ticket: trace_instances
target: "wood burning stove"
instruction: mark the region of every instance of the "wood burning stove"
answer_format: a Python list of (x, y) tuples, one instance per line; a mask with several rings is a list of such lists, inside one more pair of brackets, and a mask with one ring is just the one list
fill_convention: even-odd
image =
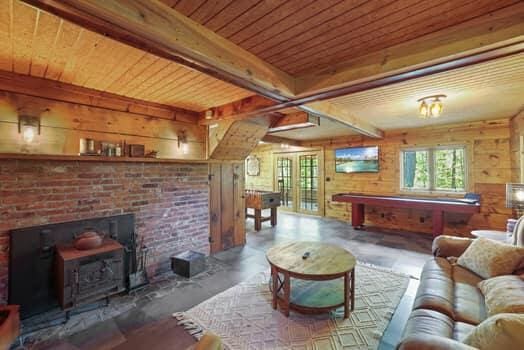
[[(135, 225), (133, 213), (108, 217), (98, 218), (17, 229), (10, 232), (9, 294), (7, 303), (20, 305), (20, 317), (25, 319), (48, 312), (53, 314), (59, 306), (68, 310), (77, 306), (129, 289), (129, 276), (137, 273)], [(103, 245), (95, 249), (71, 252), (75, 238), (88, 229), (102, 233), (106, 238)]]
[(124, 262), (124, 247), (116, 241), (111, 239), (106, 239), (101, 246), (93, 249), (85, 250), (78, 250), (73, 245), (56, 246), (56, 288), (59, 304), (64, 309), (69, 309), (80, 305), (98, 300), (123, 291), (125, 290)]

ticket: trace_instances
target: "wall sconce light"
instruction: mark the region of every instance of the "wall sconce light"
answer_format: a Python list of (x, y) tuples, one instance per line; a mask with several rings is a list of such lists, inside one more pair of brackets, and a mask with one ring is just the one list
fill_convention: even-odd
[(18, 131), (22, 136), (26, 143), (30, 143), (34, 140), (35, 136), (41, 134), (41, 127), (40, 118), (31, 116), (24, 115), (20, 115), (18, 121)]
[(186, 132), (185, 131), (181, 131), (178, 135), (177, 137), (178, 141), (178, 147), (182, 152), (183, 155), (188, 154), (189, 150)]
[(206, 111), (205, 112), (205, 118), (206, 120), (210, 120), (213, 119), (214, 113), (214, 111), (212, 110), (208, 110)]

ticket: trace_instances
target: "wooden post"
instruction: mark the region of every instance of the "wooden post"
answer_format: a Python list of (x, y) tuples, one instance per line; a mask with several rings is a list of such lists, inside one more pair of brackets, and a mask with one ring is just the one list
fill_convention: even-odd
[(364, 208), (365, 210), (364, 204), (360, 203), (353, 203), (351, 204), (352, 210), (352, 215), (351, 219), (352, 225), (355, 229), (359, 229), (363, 226), (365, 218), (365, 213)]
[(278, 273), (277, 269), (273, 266), (271, 266), (272, 284), (272, 296), (273, 298), (272, 303), (273, 309), (277, 310), (277, 306), (278, 278)]
[(290, 275), (288, 272), (284, 272), (284, 312), (285, 316), (289, 317), (290, 311)]
[(349, 293), (351, 293), (350, 288), (350, 275), (349, 277), (350, 272), (346, 272), (344, 276), (344, 319), (350, 318), (349, 317), (349, 297), (350, 299)]
[(271, 213), (271, 226), (276, 226), (277, 224), (277, 207), (272, 207), (271, 209), (270, 207)]
[(351, 272), (351, 288), (350, 286), (351, 294), (351, 308), (352, 312), (354, 310), (355, 296), (355, 268), (353, 268)]
[(256, 231), (260, 231), (261, 230), (262, 220), (262, 213), (261, 209), (254, 209), (255, 219), (254, 217), (255, 223), (255, 229)]

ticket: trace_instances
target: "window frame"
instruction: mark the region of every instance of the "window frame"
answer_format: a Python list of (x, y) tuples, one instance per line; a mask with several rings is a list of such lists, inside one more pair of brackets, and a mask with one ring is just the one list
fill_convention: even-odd
[[(439, 194), (464, 194), (467, 192), (469, 181), (469, 173), (468, 168), (469, 158), (467, 145), (461, 144), (450, 144), (448, 145), (429, 146), (413, 147), (409, 147), (400, 149), (400, 191), (410, 193), (421, 193), (430, 194), (434, 193)], [(441, 150), (449, 150), (452, 149), (462, 149), (464, 156), (464, 187), (456, 190), (450, 189), (437, 189), (435, 186), (436, 179), (435, 164), (436, 161), (435, 156), (436, 151)], [(428, 166), (429, 184), (428, 188), (408, 188), (404, 186), (404, 152), (427, 151), (428, 153)]]

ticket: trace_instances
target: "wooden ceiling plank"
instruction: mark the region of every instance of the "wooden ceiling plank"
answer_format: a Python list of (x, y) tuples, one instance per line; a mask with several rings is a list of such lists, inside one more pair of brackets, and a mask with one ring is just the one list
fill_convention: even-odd
[(198, 72), (188, 69), (182, 66), (182, 69), (164, 82), (163, 82), (143, 96), (147, 96), (147, 99), (158, 100), (165, 97), (171, 94), (175, 94), (184, 88), (185, 84), (186, 84), (194, 79), (198, 79), (200, 76)]
[(57, 40), (54, 51), (53, 58), (49, 63), (45, 78), (49, 79), (58, 80), (65, 83), (72, 84), (80, 70), (80, 67), (85, 67), (91, 54), (98, 42), (96, 34), (81, 28), (71, 23), (61, 20), (60, 33)]
[(89, 72), (87, 64), (94, 53), (97, 47), (102, 42), (103, 38), (88, 30), (82, 30), (77, 43), (75, 43), (74, 51), (71, 58), (67, 63), (60, 77), (60, 81), (73, 84), (78, 85), (85, 81)]
[(201, 6), (195, 11), (191, 14), (191, 19), (201, 24), (206, 24), (210, 20), (220, 13), (230, 4), (235, 0), (216, 0), (214, 1), (208, 1)]
[[(348, 20), (353, 21), (363, 16), (372, 14), (377, 10), (391, 3), (395, 3), (397, 0), (376, 0), (370, 1), (358, 0), (353, 2), (340, 3), (325, 13), (326, 18), (313, 18), (308, 21), (313, 23), (304, 26), (304, 24), (298, 26), (298, 28), (282, 33), (282, 37), (277, 44), (267, 48), (263, 51), (257, 53), (261, 58), (269, 62), (284, 57), (289, 52), (291, 56), (300, 51), (301, 47), (308, 48), (311, 42), (322, 39), (325, 36), (341, 34), (336, 28), (346, 25)], [(299, 32), (296, 35), (289, 36), (288, 32), (293, 33)], [(418, 1), (420, 0), (405, 0), (409, 2)], [(330, 11), (335, 8), (339, 10), (336, 12)]]
[(204, 27), (200, 26), (181, 14), (156, 1), (136, 0), (83, 0), (79, 1), (67, 0), (63, 1), (51, 0), (24, 0), (29, 3), (96, 31), (106, 34), (116, 39), (176, 61), (225, 80), (234, 82), (240, 86), (278, 98), (293, 95), (294, 79), (285, 73), (278, 70), (247, 51), (240, 49), (232, 43)]
[(142, 98), (147, 92), (157, 84), (161, 83), (181, 69), (181, 66), (173, 62), (168, 62), (168, 64), (156, 72), (152, 75), (139, 86), (131, 92), (129, 94), (130, 97), (138, 98)]
[[(355, 85), (395, 76), (406, 75), (405, 79), (409, 79), (409, 72), (431, 67), (434, 71), (439, 64), (444, 69), (452, 69), (443, 63), (450, 62), (456, 65), (459, 59), (463, 59), (465, 65), (475, 61), (474, 57), (485, 60), (493, 59), (498, 48), (504, 48), (515, 44), (514, 49), (499, 49), (500, 55), (518, 50), (518, 43), (524, 41), (524, 3), (520, 3), (464, 23), (458, 26), (424, 36), (406, 43), (336, 65), (324, 70), (311, 73), (297, 78), (297, 91), (300, 96), (317, 95), (328, 90), (333, 97), (344, 95), (343, 90)], [(471, 56), (471, 60), (466, 59)]]
[(23, 3), (14, 0), (13, 7), (14, 16), (13, 21), (13, 54), (14, 72), (27, 75), (30, 71), (33, 39), (38, 18), (38, 10)]
[(211, 18), (206, 22), (200, 24), (205, 24), (205, 26), (211, 30), (216, 32), (241, 15), (257, 4), (261, 0), (245, 0), (241, 1), (233, 1), (228, 4), (220, 13), (220, 15), (217, 15)]
[(275, 23), (271, 26), (251, 37), (246, 39), (239, 44), (246, 49), (253, 52), (257, 46), (262, 45), (272, 39), (279, 36), (292, 28), (296, 28), (297, 26), (313, 17), (318, 16), (329, 8), (343, 1), (344, 0), (325, 0), (321, 1), (315, 1), (307, 6), (303, 6), (291, 16), (281, 21)]
[(107, 91), (109, 87), (119, 79), (125, 74), (130, 71), (131, 67), (132, 67), (140, 61), (144, 55), (144, 52), (131, 47), (127, 47), (127, 52), (124, 51), (126, 56), (115, 62), (111, 70), (102, 80), (98, 82), (97, 88), (103, 91)]
[(143, 101), (113, 94), (46, 79), (17, 74), (18, 73), (0, 71), (0, 90), (56, 100), (84, 105), (104, 108), (166, 119), (197, 123), (198, 115), (196, 112), (150, 102)]
[[(289, 57), (280, 62), (270, 61), (274, 64), (294, 74), (299, 74), (304, 71), (317, 69), (336, 62), (341, 62), (353, 57), (358, 57), (358, 53), (365, 50), (365, 54), (408, 41), (457, 24), (477, 16), (491, 12), (504, 4), (512, 4), (517, 0), (502, 0), (495, 2), (491, 0), (478, 0), (457, 7), (454, 1), (449, 1), (434, 8), (428, 9), (423, 6), (413, 6), (404, 12), (408, 13), (417, 10), (421, 13), (414, 13), (393, 23), (394, 15), (386, 17), (380, 21), (381, 28), (364, 26), (356, 29), (344, 36), (338, 36), (332, 40), (325, 41), (302, 51), (294, 57)], [(441, 15), (435, 16), (434, 11), (442, 11)], [(375, 22), (370, 24), (374, 26)]]
[(275, 0), (271, 1), (261, 1), (254, 6), (243, 13), (230, 22), (224, 27), (217, 31), (217, 34), (225, 38), (230, 39), (230, 37), (241, 31), (252, 23), (260, 19), (265, 16), (274, 11), (278, 11), (282, 5), (286, 3), (286, 0)]
[(155, 61), (144, 69), (140, 74), (134, 77), (132, 81), (120, 90), (123, 95), (131, 94), (138, 89), (144, 84), (159, 71), (167, 67), (171, 62), (167, 60), (158, 57)]
[(13, 67), (12, 52), (12, 32), (11, 28), (12, 24), (12, 13), (13, 15), (12, 6), (13, 8), (12, 0), (0, 0), (0, 6), (6, 10), (0, 12), (0, 52), (9, 53), (6, 55), (0, 55), (0, 70), (12, 71)]
[(34, 41), (31, 60), (31, 66), (30, 75), (40, 77), (44, 77), (51, 57), (54, 51), (54, 47), (59, 33), (60, 23), (60, 19), (43, 11), (39, 11), (39, 18)]
[(282, 49), (282, 46), (277, 46), (263, 53), (260, 57), (270, 62), (277, 64), (291, 60), (295, 57), (298, 59), (303, 57), (302, 51), (307, 51), (307, 56), (311, 55), (311, 50), (316, 54), (320, 53), (314, 49), (317, 46), (327, 46), (332, 42), (352, 35), (353, 31), (358, 31), (363, 27), (373, 31), (373, 25), (384, 21), (393, 23), (405, 17), (405, 12), (415, 11), (422, 11), (428, 8), (433, 3), (430, 1), (410, 0), (400, 1), (380, 0), (378, 1), (369, 1), (353, 8), (323, 25), (311, 29), (297, 38), (290, 40), (286, 49)]
[(177, 3), (177, 4), (173, 6), (174, 9), (188, 17), (189, 17), (200, 7), (207, 1), (205, 0), (182, 0)]
[(294, 16), (297, 8), (310, 6), (309, 5), (316, 0), (290, 0), (283, 4), (278, 8), (255, 21), (252, 22), (241, 30), (230, 36), (228, 39), (242, 47), (241, 43), (246, 40), (259, 35), (260, 33), (286, 18)]
[(122, 91), (126, 87), (133, 81), (135, 77), (140, 75), (151, 65), (159, 59), (158, 57), (148, 54), (144, 52), (141, 58), (118, 78), (114, 82), (110, 84), (107, 90), (111, 92)]

